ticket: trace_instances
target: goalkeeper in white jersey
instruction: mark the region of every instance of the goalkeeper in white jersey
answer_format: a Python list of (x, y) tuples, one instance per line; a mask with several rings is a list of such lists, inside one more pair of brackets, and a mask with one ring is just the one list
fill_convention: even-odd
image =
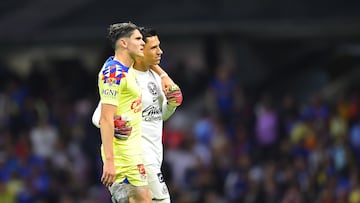
[[(160, 62), (162, 52), (159, 39), (155, 30), (151, 29), (140, 29), (145, 42), (144, 51), (144, 57), (135, 61), (134, 68), (142, 93), (142, 144), (145, 168), (147, 176), (149, 187), (152, 194), (152, 202), (161, 203), (170, 203), (170, 196), (161, 172), (161, 167), (163, 159), (163, 150), (162, 137), (163, 121), (167, 120), (174, 112), (177, 106), (182, 103), (182, 94), (179, 88), (158, 65)], [(115, 136), (119, 139), (125, 139), (131, 133), (131, 126), (128, 126), (126, 119), (132, 119), (123, 117), (124, 118), (115, 118), (115, 125), (116, 129)], [(99, 107), (100, 102), (94, 113), (92, 120), (95, 126), (99, 127), (99, 119), (101, 111)], [(163, 87), (167, 87), (162, 92), (162, 83), (163, 81)]]

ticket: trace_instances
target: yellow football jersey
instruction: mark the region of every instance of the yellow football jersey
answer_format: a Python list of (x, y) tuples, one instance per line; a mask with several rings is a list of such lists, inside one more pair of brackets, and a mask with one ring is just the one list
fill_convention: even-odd
[[(132, 166), (136, 166), (143, 163), (141, 141), (141, 122), (142, 118), (141, 113), (142, 106), (141, 97), (141, 90), (138, 84), (135, 73), (133, 68), (127, 67), (110, 57), (103, 66), (98, 76), (98, 83), (100, 98), (102, 104), (111, 104), (117, 106), (117, 110), (116, 115), (120, 116), (125, 115), (130, 118), (130, 126), (132, 126), (132, 131), (128, 139), (122, 140), (114, 138), (113, 149), (114, 147), (114, 161), (117, 173), (127, 167)], [(104, 158), (103, 148), (101, 148), (102, 156)], [(115, 180), (119, 182), (123, 180)]]

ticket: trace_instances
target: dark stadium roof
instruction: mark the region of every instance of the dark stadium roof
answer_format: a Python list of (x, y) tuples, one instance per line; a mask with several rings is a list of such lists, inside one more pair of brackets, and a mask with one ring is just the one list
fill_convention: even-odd
[(160, 30), (162, 34), (211, 33), (222, 33), (222, 32), (247, 34), (251, 36), (284, 37), (306, 37), (310, 35), (327, 36), (357, 37), (360, 33), (360, 1), (342, 2), (325, 0), (309, 1), (290, 1), (286, 0), (270, 1), (255, 0), (251, 1), (223, 0), (198, 0), (168, 1), (164, 0), (150, 1), (110, 1), (76, 0), (49, 1), (45, 0), (3, 0), (0, 9), (0, 42), (58, 41), (69, 40), (95, 40), (104, 38), (107, 26), (113, 22), (130, 21), (140, 25), (151, 25)]

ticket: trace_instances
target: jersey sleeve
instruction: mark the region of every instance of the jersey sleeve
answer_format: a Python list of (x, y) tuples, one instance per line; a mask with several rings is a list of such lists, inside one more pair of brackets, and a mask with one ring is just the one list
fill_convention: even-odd
[(124, 74), (122, 70), (118, 67), (115, 65), (112, 66), (104, 67), (100, 73), (99, 74), (98, 82), (99, 87), (99, 91), (101, 103), (105, 104), (109, 104), (113, 105), (118, 106), (119, 98), (121, 91), (124, 87), (125, 86), (126, 88), (126, 79), (124, 78)]
[(168, 120), (173, 113), (175, 112), (176, 108), (177, 107), (173, 107), (167, 104), (167, 102), (164, 102), (162, 112), (162, 116), (164, 121)]
[[(164, 121), (168, 120), (173, 114), (175, 112), (176, 108), (176, 107), (171, 106), (167, 104), (167, 100), (165, 95), (163, 91), (162, 90), (160, 91), (161, 97), (162, 98), (163, 98), (161, 106), (162, 112), (162, 117)], [(161, 87), (161, 79), (153, 70), (153, 75), (154, 75), (157, 82)]]

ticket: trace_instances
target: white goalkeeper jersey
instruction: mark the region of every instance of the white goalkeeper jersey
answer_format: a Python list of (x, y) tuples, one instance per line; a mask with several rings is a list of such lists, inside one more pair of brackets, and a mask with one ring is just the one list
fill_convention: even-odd
[(165, 117), (165, 121), (175, 110), (169, 111), (166, 104), (166, 99), (162, 90), (161, 89), (161, 80), (157, 74), (150, 70), (144, 72), (136, 70), (136, 74), (140, 82), (140, 86), (142, 91), (142, 100), (143, 104), (142, 109), (142, 144), (144, 156), (144, 161), (145, 165), (151, 164), (155, 164), (161, 166), (163, 158), (162, 130), (163, 128), (163, 112)]
[[(141, 124), (142, 130), (142, 145), (145, 165), (154, 165), (160, 168), (163, 160), (163, 145), (162, 141), (163, 125), (163, 121), (168, 119), (174, 112), (176, 108), (171, 106), (167, 105), (166, 98), (162, 90), (161, 85), (161, 79), (156, 73), (151, 70), (145, 72), (134, 69), (141, 88), (142, 94), (142, 120)], [(99, 128), (99, 124), (101, 110), (100, 101), (99, 104), (93, 115), (92, 119), (94, 124)]]

